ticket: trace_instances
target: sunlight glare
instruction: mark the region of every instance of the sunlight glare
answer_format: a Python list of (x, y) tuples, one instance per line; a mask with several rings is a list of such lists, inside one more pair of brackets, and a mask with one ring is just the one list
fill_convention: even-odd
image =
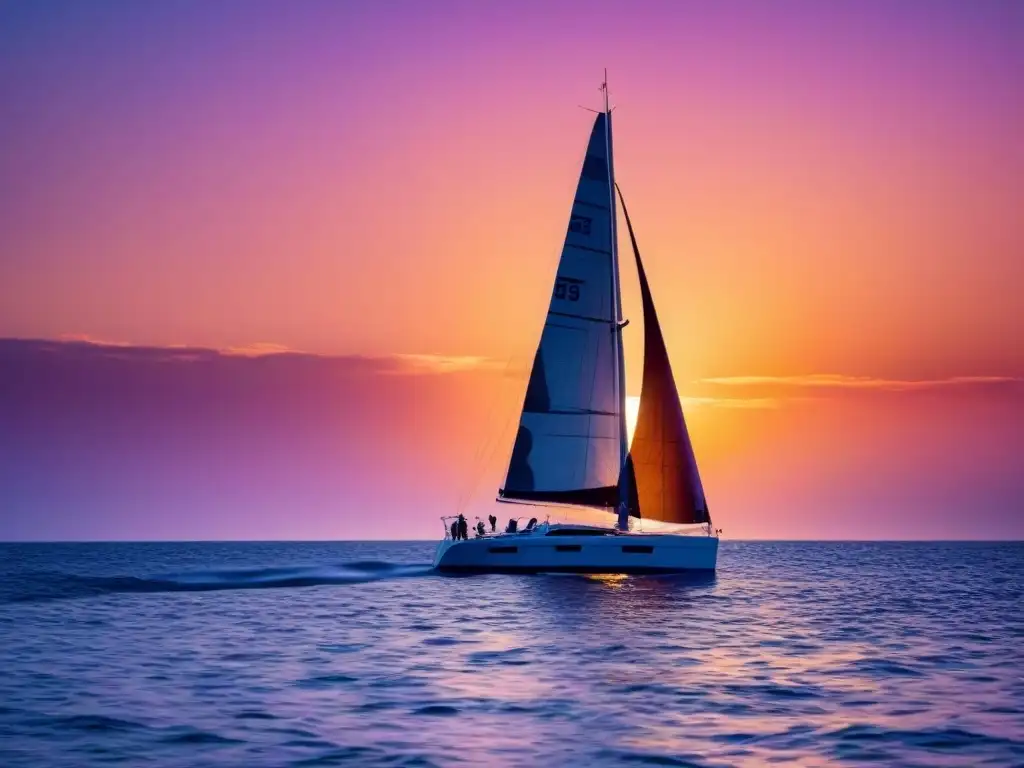
[(640, 397), (627, 395), (626, 400), (626, 417), (627, 437), (631, 445), (637, 422), (640, 402)]

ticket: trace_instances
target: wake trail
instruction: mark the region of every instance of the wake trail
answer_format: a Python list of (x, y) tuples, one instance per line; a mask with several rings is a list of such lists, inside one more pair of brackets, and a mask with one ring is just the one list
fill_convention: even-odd
[(90, 597), (122, 593), (204, 592), (230, 590), (275, 589), (320, 586), (359, 584), (383, 580), (426, 576), (435, 572), (431, 565), (397, 564), (378, 561), (361, 561), (329, 566), (260, 568), (230, 570), (199, 571), (148, 577), (122, 576), (83, 576), (53, 571), (24, 573), (12, 578), (0, 590), (0, 602), (27, 602)]

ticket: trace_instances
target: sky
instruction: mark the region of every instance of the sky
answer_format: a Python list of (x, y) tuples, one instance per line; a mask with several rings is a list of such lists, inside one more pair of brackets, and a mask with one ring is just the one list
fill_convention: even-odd
[[(628, 202), (686, 411), (713, 518), (732, 538), (1024, 538), (1024, 223), (1024, 4), (1007, 2), (487, 2), (28, 2), (0, 2), (0, 480), (0, 539), (240, 539), (433, 538), (445, 513), (489, 514), (504, 470), (589, 130), (606, 66), (614, 112), (616, 175)], [(628, 387), (639, 396), (642, 330), (635, 274), (624, 274)]]

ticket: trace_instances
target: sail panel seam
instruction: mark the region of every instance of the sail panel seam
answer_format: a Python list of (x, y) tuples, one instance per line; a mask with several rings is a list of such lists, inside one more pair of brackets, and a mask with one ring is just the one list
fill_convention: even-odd
[(610, 212), (611, 209), (607, 206), (583, 200), (578, 199), (574, 199), (574, 205), (578, 205), (590, 208), (607, 212)]
[(607, 256), (612, 256), (612, 251), (586, 246), (566, 242), (563, 248), (571, 248), (596, 253)]
[[(581, 320), (589, 322), (595, 322), (610, 325), (614, 325), (614, 322), (608, 319), (570, 313), (561, 312), (554, 310), (549, 310), (549, 315), (554, 315), (559, 317), (563, 317)], [(556, 324), (551, 324), (557, 327), (572, 328), (571, 326), (559, 326)]]
[(522, 412), (527, 413), (582, 416), (591, 416), (595, 415), (604, 416), (617, 416), (617, 413), (608, 411), (589, 409), (555, 409), (543, 410), (524, 408)]

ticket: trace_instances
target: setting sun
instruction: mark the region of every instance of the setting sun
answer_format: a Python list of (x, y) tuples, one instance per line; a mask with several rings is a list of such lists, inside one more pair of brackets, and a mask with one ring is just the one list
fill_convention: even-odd
[(640, 403), (640, 397), (627, 395), (626, 400), (626, 412), (627, 438), (631, 444), (636, 427)]

